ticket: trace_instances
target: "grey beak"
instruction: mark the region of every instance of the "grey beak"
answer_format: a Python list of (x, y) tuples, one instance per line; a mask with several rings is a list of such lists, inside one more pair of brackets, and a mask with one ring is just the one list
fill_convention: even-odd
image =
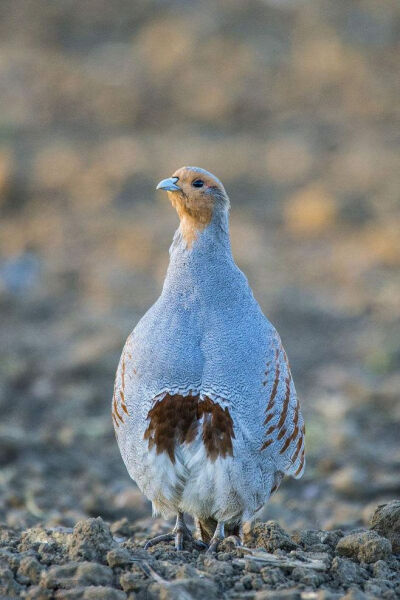
[(170, 177), (159, 182), (156, 188), (158, 190), (173, 191), (177, 191), (181, 189), (176, 185), (176, 183), (179, 178), (177, 177)]

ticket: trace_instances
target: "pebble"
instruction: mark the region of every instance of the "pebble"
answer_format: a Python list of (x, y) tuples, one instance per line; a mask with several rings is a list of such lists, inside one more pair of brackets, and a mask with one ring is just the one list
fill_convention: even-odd
[(285, 590), (277, 591), (279, 590), (263, 591), (257, 592), (255, 596), (255, 600), (301, 600), (301, 591), (292, 589), (294, 590), (287, 589), (289, 590)]
[(209, 580), (196, 578), (194, 579), (190, 579), (174, 581), (166, 583), (155, 583), (151, 584), (148, 590), (148, 600), (178, 600), (178, 598), (196, 600), (219, 600), (217, 585)]
[(287, 533), (276, 521), (268, 521), (265, 523), (256, 523), (253, 527), (251, 532), (244, 535), (245, 546), (254, 547), (259, 547), (263, 548), (269, 552), (273, 552), (279, 549), (290, 551), (297, 548), (297, 544), (291, 540), (290, 536)]
[(332, 562), (331, 571), (332, 575), (336, 578), (339, 584), (347, 587), (354, 583), (362, 583), (368, 576), (367, 571), (351, 560), (346, 558), (335, 557)]
[(124, 566), (130, 564), (132, 560), (130, 553), (126, 549), (122, 548), (118, 548), (111, 550), (107, 553), (106, 557), (107, 563), (111, 568)]
[(69, 540), (68, 545), (69, 557), (73, 560), (93, 560), (104, 561), (107, 553), (115, 544), (110, 529), (99, 516), (98, 518), (91, 518), (77, 523)]
[(29, 583), (31, 584), (35, 584), (39, 582), (41, 573), (43, 569), (43, 567), (34, 557), (28, 556), (21, 559), (18, 569), (17, 574), (17, 578), (20, 583), (25, 584)]
[(83, 563), (72, 562), (64, 565), (51, 567), (48, 571), (42, 574), (42, 584), (46, 587), (54, 589), (59, 588), (73, 588), (77, 583), (83, 586), (95, 585), (96, 586), (112, 584), (113, 574), (110, 568), (98, 563), (83, 562)]
[(392, 549), (391, 543), (385, 538), (372, 531), (366, 531), (347, 535), (340, 539), (336, 547), (337, 553), (342, 556), (350, 557), (360, 562), (369, 563), (374, 563), (379, 560), (386, 559), (391, 555)]
[(51, 600), (53, 595), (53, 594), (52, 590), (50, 590), (38, 585), (34, 585), (29, 588), (26, 594), (26, 599), (29, 600)]
[(400, 500), (393, 500), (392, 502), (379, 506), (373, 514), (370, 520), (370, 525), (372, 530), (387, 538), (391, 542), (393, 551), (395, 553), (400, 553)]
[(12, 598), (16, 597), (20, 597), (20, 594), (23, 588), (15, 581), (13, 573), (9, 568), (0, 568), (0, 597)]

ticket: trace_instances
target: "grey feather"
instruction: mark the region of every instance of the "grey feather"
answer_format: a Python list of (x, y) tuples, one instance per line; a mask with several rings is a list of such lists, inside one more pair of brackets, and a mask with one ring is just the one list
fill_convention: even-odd
[[(301, 463), (304, 441), (299, 442), (304, 423), (297, 402), (296, 393), (286, 357), (276, 330), (263, 314), (244, 276), (233, 260), (229, 236), (227, 204), (215, 210), (212, 221), (200, 234), (188, 250), (178, 228), (170, 250), (170, 262), (161, 296), (140, 321), (127, 340), (117, 373), (114, 396), (118, 399), (122, 388), (127, 412), (115, 427), (120, 450), (130, 475), (153, 503), (154, 508), (165, 515), (183, 510), (199, 518), (233, 521), (251, 519), (268, 499), (274, 486), (278, 485), (283, 474), (301, 476), (304, 469)], [(187, 395), (191, 391), (229, 408), (234, 425), (233, 456), (207, 462), (199, 435), (190, 445), (181, 445), (176, 452), (177, 459), (174, 465), (166, 454), (159, 455), (149, 448), (144, 433), (148, 424), (147, 416), (155, 401), (167, 393)], [(286, 435), (281, 435), (283, 427), (278, 428), (284, 410)], [(274, 406), (267, 416), (267, 407), (274, 394)], [(266, 432), (273, 427), (269, 437)]]

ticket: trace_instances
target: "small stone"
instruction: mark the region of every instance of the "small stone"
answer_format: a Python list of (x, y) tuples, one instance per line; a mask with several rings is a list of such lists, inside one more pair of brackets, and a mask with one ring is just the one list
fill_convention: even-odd
[(30, 556), (25, 556), (21, 561), (17, 573), (17, 577), (20, 582), (23, 583), (37, 584), (39, 582), (41, 573), (43, 567), (35, 558)]
[(13, 573), (9, 568), (0, 568), (0, 598), (16, 598), (21, 597), (22, 586), (17, 583), (14, 578)]
[(372, 579), (365, 583), (364, 590), (367, 595), (368, 599), (372, 596), (381, 599), (390, 600), (396, 598), (396, 597), (392, 589), (390, 589), (390, 585), (386, 582), (380, 580)]
[(103, 562), (108, 551), (115, 545), (108, 525), (99, 517), (97, 518), (91, 518), (83, 521), (79, 521), (74, 528), (73, 533), (68, 542), (69, 557), (73, 560), (91, 560)]
[(263, 587), (263, 581), (261, 577), (257, 576), (258, 577), (253, 577), (252, 582), (252, 589), (256, 591), (257, 590), (261, 590)]
[(293, 589), (287, 589), (285, 590), (266, 590), (257, 592), (255, 596), (255, 600), (301, 600), (301, 595), (300, 591)]
[(255, 523), (250, 533), (244, 535), (245, 546), (254, 547), (263, 547), (269, 552), (273, 552), (278, 549), (289, 551), (296, 549), (297, 545), (292, 541), (287, 533), (276, 521), (269, 521), (265, 523)]
[(20, 561), (20, 555), (14, 552), (11, 552), (5, 548), (1, 548), (0, 551), (0, 561), (3, 565), (7, 566), (14, 572), (18, 569)]
[(81, 587), (77, 587), (70, 589), (59, 589), (54, 592), (54, 596), (51, 597), (57, 600), (83, 600), (85, 588)]
[(370, 528), (391, 541), (392, 545), (393, 553), (400, 553), (400, 501), (394, 500), (389, 503), (378, 506), (371, 518), (370, 523)]
[(356, 563), (346, 558), (335, 557), (332, 562), (331, 571), (334, 576), (338, 579), (339, 583), (347, 587), (355, 583), (362, 583), (368, 576), (366, 570), (361, 567)]
[(148, 596), (149, 600), (176, 600), (179, 598), (190, 598), (194, 600), (218, 600), (219, 596), (217, 587), (211, 580), (207, 580), (203, 578), (194, 578), (192, 579), (182, 579), (175, 581), (164, 583), (154, 583), (149, 586), (148, 591)]
[(340, 599), (342, 600), (368, 600), (368, 598), (360, 589), (352, 588), (346, 593), (347, 594)]
[(31, 550), (38, 550), (41, 544), (46, 544), (52, 543), (53, 539), (48, 530), (47, 530), (42, 526), (27, 528), (21, 535), (21, 540), (18, 548), (20, 552)]
[(330, 591), (326, 590), (319, 590), (316, 592), (316, 596), (315, 600), (341, 600), (342, 598), (342, 594), (334, 593)]
[(291, 537), (294, 542), (307, 550), (317, 551), (322, 552), (335, 548), (339, 540), (343, 535), (341, 531), (330, 531), (308, 530), (302, 530), (300, 531), (295, 531)]
[(47, 573), (42, 574), (42, 582), (45, 587), (53, 589), (59, 588), (70, 589), (74, 587), (78, 584), (85, 586), (95, 585), (96, 586), (107, 585), (112, 583), (113, 575), (112, 571), (109, 567), (96, 563), (91, 563), (87, 562), (79, 563), (74, 562), (63, 565), (51, 567)]
[(124, 566), (132, 563), (132, 559), (129, 553), (126, 549), (122, 548), (116, 548), (108, 552), (106, 557), (108, 565), (112, 568), (117, 567)]
[(189, 564), (184, 564), (179, 567), (175, 575), (177, 579), (187, 579), (196, 577), (198, 574), (197, 570), (191, 565)]
[(343, 536), (344, 535), (342, 531), (340, 530), (333, 530), (331, 531), (320, 531), (318, 532), (319, 538), (322, 544), (327, 545), (333, 550), (335, 549), (338, 542)]
[(112, 571), (109, 567), (96, 563), (85, 562), (79, 564), (76, 570), (75, 579), (78, 584), (85, 586), (106, 586), (112, 583), (113, 577)]
[(235, 591), (240, 593), (245, 591), (245, 589), (243, 585), (240, 581), (236, 581), (234, 585), (234, 589)]
[(233, 575), (233, 566), (229, 563), (222, 562), (217, 560), (213, 558), (206, 558), (204, 561), (204, 567), (207, 572), (213, 575), (220, 575), (228, 577)]
[(375, 578), (380, 579), (390, 580), (394, 577), (394, 573), (389, 567), (385, 561), (381, 560), (379, 560), (372, 566), (372, 570)]
[(126, 600), (127, 595), (124, 591), (109, 587), (95, 586), (90, 586), (85, 589), (83, 597), (84, 600)]
[(252, 588), (252, 576), (248, 574), (249, 575), (244, 575), (240, 580), (246, 590), (251, 590)]
[(369, 563), (373, 563), (379, 560), (387, 558), (391, 555), (392, 548), (390, 543), (386, 538), (382, 537), (373, 531), (365, 531), (347, 535), (340, 539), (336, 547), (336, 551), (342, 556), (349, 557), (360, 562)]
[(320, 539), (318, 535), (319, 532), (314, 530), (303, 530), (301, 531), (295, 531), (292, 536), (292, 540), (297, 544), (301, 546), (306, 549), (310, 549), (321, 544)]
[(26, 600), (51, 600), (52, 596), (52, 591), (48, 589), (41, 586), (35, 585), (37, 586), (30, 586), (25, 596)]
[(55, 541), (48, 542), (50, 543), (45, 542), (39, 545), (38, 551), (38, 555), (42, 564), (48, 565), (57, 564), (62, 562), (63, 556), (63, 550)]
[(261, 566), (257, 561), (253, 560), (247, 560), (246, 563), (245, 570), (252, 573), (260, 573), (261, 571)]
[(126, 593), (133, 592), (139, 592), (143, 588), (144, 582), (144, 577), (145, 577), (143, 573), (141, 573), (141, 577), (136, 573), (126, 572), (121, 574), (119, 581), (121, 587)]
[(281, 583), (285, 582), (285, 576), (283, 572), (280, 568), (271, 568), (270, 566), (266, 566), (261, 569), (261, 574), (263, 581), (269, 585), (274, 586)]
[(18, 538), (17, 534), (15, 530), (1, 523), (0, 526), (0, 547), (9, 546), (16, 546), (18, 543)]
[(292, 572), (291, 577), (296, 581), (303, 583), (308, 586), (314, 587), (314, 588), (325, 582), (327, 578), (325, 574), (320, 572), (316, 572), (312, 569), (301, 567), (296, 567)]
[(72, 579), (75, 575), (77, 569), (78, 563), (69, 563), (64, 565), (57, 565), (50, 568), (47, 572), (43, 571), (41, 574), (41, 584), (45, 587), (50, 589), (65, 588), (73, 587), (74, 583)]

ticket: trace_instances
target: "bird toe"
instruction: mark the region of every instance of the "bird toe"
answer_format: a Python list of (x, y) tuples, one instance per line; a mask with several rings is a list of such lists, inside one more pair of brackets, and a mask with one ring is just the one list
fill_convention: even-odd
[(223, 538), (217, 537), (213, 537), (210, 542), (210, 544), (206, 552), (208, 554), (212, 554), (217, 552), (218, 550), (219, 543), (221, 542)]
[(167, 541), (171, 541), (175, 539), (175, 535), (172, 533), (168, 533), (170, 534), (163, 534), (155, 537), (147, 541), (144, 547), (145, 551), (146, 550), (155, 545), (162, 542)]

